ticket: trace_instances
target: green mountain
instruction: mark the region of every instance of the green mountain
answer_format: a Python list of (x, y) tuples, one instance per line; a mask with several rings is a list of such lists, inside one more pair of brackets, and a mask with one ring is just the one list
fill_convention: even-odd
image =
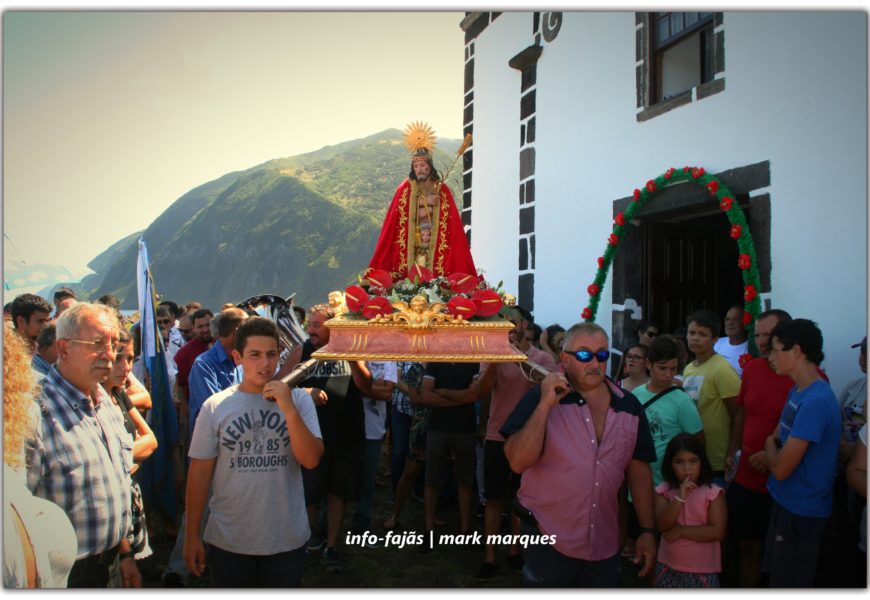
[[(157, 293), (180, 304), (196, 299), (214, 310), (226, 302), (237, 302), (255, 294), (274, 293), (285, 296), (295, 292), (297, 303), (306, 307), (326, 300), (327, 292), (346, 287), (369, 262), (387, 207), (397, 185), (408, 173), (410, 161), (399, 130), (391, 129), (371, 136), (328, 147), (302, 155), (271, 160), (246, 170), (230, 173), (197, 187), (178, 199), (141, 233), (147, 244)], [(108, 292), (120, 297), (123, 308), (136, 309), (137, 233), (115, 243), (88, 264), (96, 272), (76, 286), (83, 297), (96, 298)], [(436, 167), (443, 172), (449, 167), (460, 141), (442, 139), (435, 155)], [(457, 198), (461, 198), (461, 166), (459, 162), (448, 177)], [(451, 149), (450, 157), (439, 148)]]

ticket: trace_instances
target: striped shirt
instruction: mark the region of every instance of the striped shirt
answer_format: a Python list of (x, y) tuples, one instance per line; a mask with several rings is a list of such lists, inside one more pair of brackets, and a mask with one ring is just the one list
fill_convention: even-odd
[(43, 375), (47, 374), (52, 365), (46, 361), (38, 354), (34, 353), (32, 357), (32, 367), (38, 374)]
[(131, 491), (129, 472), (133, 465), (132, 438), (125, 430), (123, 419), (106, 392), (99, 386), (95, 387), (96, 405), (61, 375), (54, 365), (42, 381), (42, 390), (37, 399), (42, 411), (42, 418), (37, 439), (29, 457), (27, 483), (33, 494), (57, 504), (68, 515), (76, 532), (78, 544), (77, 559), (103, 552), (118, 545), (131, 527), (130, 503)]

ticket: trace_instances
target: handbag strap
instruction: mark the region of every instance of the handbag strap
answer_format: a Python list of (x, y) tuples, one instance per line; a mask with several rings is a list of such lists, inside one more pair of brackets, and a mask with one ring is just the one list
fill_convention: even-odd
[(675, 390), (679, 389), (679, 386), (674, 385), (660, 392), (653, 397), (642, 405), (642, 409), (646, 409), (662, 397)]

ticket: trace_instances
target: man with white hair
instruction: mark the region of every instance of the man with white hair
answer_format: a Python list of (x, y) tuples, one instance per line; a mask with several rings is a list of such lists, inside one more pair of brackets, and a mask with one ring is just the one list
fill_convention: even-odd
[(68, 580), (69, 587), (107, 587), (110, 567), (118, 559), (123, 587), (141, 587), (141, 579), (126, 537), (132, 525), (130, 509), (131, 491), (129, 473), (133, 463), (132, 440), (125, 430), (122, 416), (100, 384), (109, 377), (119, 346), (118, 320), (109, 307), (87, 303), (78, 303), (63, 312), (56, 325), (56, 344), (58, 359), (42, 381), (42, 389), (37, 399), (42, 412), (41, 426), (28, 463), (28, 486), (34, 494), (60, 506), (70, 518), (77, 535), (78, 552)]

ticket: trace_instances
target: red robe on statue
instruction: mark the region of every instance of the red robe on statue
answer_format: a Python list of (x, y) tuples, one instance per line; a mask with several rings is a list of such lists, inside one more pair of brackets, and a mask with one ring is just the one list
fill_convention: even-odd
[[(405, 277), (409, 267), (415, 265), (415, 231), (413, 189), (417, 186), (406, 178), (398, 187), (386, 214), (374, 254), (369, 264), (369, 269), (382, 269), (390, 273), (395, 282)], [(438, 205), (433, 216), (429, 256), (426, 266), (437, 276), (446, 276), (457, 273), (477, 274), (461, 219), (449, 187), (441, 183)]]

